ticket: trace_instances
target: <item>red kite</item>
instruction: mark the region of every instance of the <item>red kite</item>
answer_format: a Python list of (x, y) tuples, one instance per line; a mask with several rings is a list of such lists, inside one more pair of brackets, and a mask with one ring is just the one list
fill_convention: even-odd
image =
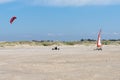
[(14, 15), (10, 20), (11, 25), (15, 19), (17, 19)]

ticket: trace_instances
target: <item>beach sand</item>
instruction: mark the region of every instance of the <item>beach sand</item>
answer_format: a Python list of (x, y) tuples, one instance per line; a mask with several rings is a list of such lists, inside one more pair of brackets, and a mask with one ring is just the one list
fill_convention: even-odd
[(51, 49), (53, 48), (53, 46), (43, 47), (44, 46), (36, 47), (38, 46), (28, 47), (25, 46), (21, 47), (12, 47), (0, 48), (0, 80), (120, 80), (120, 46), (115, 45), (103, 46), (103, 50), (102, 51), (92, 50), (96, 47), (94, 46), (89, 46), (79, 45), (77, 46), (60, 46), (60, 50), (55, 51)]

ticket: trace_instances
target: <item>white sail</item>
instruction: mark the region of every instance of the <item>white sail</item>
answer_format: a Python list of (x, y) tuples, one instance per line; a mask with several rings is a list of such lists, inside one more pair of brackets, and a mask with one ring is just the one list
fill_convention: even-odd
[(102, 43), (101, 45), (101, 29), (98, 34), (97, 46), (97, 47), (101, 47)]

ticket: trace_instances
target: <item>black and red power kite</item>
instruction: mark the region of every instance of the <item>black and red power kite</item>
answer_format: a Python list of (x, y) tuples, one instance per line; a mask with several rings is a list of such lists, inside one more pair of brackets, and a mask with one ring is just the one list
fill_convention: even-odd
[(10, 20), (11, 25), (15, 19), (17, 19), (16, 15), (15, 17), (14, 15)]

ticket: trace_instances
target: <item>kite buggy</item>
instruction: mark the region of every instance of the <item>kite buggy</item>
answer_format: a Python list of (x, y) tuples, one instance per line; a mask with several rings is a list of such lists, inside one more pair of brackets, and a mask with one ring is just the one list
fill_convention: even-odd
[(56, 47), (52, 48), (52, 50), (60, 50), (60, 47), (59, 49), (56, 45)]
[(98, 34), (97, 44), (97, 48), (94, 50), (102, 50), (101, 37), (101, 29)]

